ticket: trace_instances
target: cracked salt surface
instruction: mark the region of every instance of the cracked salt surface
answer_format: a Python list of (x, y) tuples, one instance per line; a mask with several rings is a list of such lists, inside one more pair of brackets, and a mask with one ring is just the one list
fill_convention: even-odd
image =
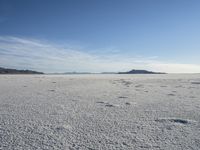
[(69, 150), (114, 149), (125, 149), (130, 150), (135, 149), (139, 150), (148, 149), (162, 150), (175, 149), (185, 149), (200, 150), (200, 110), (200, 95), (199, 74), (183, 75), (165, 75), (66, 75), (0, 75), (0, 149), (11, 150), (37, 149), (62, 150), (71, 149)]

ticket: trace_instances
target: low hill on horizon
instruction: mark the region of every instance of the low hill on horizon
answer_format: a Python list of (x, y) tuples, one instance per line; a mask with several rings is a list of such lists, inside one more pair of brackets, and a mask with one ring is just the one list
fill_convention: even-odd
[(0, 67), (0, 74), (45, 74), (43, 72), (39, 72), (30, 70), (21, 70), (6, 68)]
[(137, 70), (133, 69), (133, 70), (125, 72), (118, 72), (118, 74), (165, 74), (167, 73), (159, 72), (155, 72), (144, 70)]

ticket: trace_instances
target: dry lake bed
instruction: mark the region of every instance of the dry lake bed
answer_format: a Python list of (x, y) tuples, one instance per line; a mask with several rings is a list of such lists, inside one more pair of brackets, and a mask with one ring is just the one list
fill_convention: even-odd
[(125, 150), (130, 150), (134, 149), (139, 150), (147, 149), (158, 150), (181, 150), (183, 149), (200, 150), (200, 74), (164, 74), (162, 75), (0, 75), (0, 149), (11, 150), (69, 150), (108, 150), (116, 149)]

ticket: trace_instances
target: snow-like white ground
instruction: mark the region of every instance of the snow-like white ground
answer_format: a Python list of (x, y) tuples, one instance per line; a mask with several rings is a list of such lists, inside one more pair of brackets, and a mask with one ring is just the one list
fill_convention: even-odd
[(200, 150), (200, 75), (196, 74), (180, 75), (56, 75), (0, 75), (0, 149), (12, 150), (15, 149), (31, 150), (42, 149), (50, 150), (55, 149), (67, 150), (86, 149), (90, 150), (97, 149), (107, 150), (108, 149), (130, 149), (181, 150), (183, 149)]

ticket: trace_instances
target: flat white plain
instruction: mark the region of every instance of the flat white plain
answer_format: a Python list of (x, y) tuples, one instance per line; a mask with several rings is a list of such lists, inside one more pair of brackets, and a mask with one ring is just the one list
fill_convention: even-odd
[(0, 75), (0, 149), (64, 149), (129, 149), (127, 150), (136, 149), (159, 149), (165, 150), (170, 149), (191, 149), (196, 150), (200, 149), (200, 74), (168, 74), (164, 75)]

